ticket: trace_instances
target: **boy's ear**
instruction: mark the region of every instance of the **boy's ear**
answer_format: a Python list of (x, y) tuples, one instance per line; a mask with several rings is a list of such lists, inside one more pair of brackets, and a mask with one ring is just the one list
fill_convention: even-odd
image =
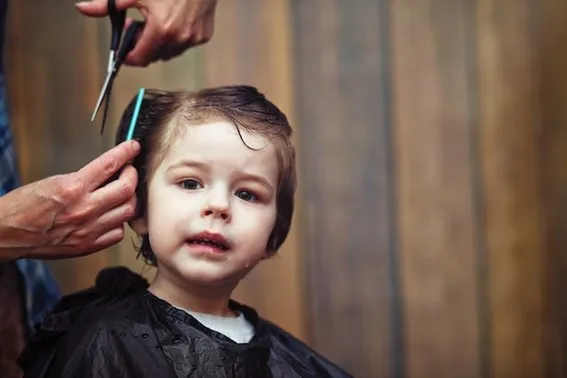
[(142, 236), (148, 234), (148, 229), (147, 222), (145, 218), (146, 217), (139, 217), (129, 221), (129, 223), (130, 227), (140, 236)]

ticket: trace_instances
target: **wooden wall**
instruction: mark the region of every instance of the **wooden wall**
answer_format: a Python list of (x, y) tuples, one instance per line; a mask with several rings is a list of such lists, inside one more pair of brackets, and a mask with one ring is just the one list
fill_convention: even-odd
[[(256, 85), (283, 107), (295, 125), (299, 153), (300, 185), (294, 228), (280, 255), (253, 273), (241, 286), (236, 295), (357, 376), (386, 378), (567, 377), (567, 279), (567, 236), (567, 145), (567, 4), (557, 0), (473, 0), (404, 0), (353, 2), (330, 0), (219, 1), (214, 41), (173, 61), (143, 69), (123, 68), (114, 90), (111, 120), (115, 124), (123, 107), (139, 87), (190, 88), (239, 82)], [(64, 1), (32, 4), (24, 1), (11, 3), (8, 55), (12, 112), (23, 178), (28, 181), (78, 168), (111, 145), (113, 126), (102, 139), (88, 120), (103, 80), (109, 27), (107, 20), (84, 19)], [(66, 292), (90, 285), (98, 269), (110, 264), (125, 264), (143, 272), (128, 239), (115, 248), (89, 257), (52, 263)]]

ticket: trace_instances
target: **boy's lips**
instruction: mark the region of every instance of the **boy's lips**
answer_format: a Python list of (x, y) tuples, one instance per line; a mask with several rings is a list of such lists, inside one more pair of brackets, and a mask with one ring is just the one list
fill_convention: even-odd
[(187, 239), (187, 243), (191, 245), (201, 245), (206, 247), (210, 247), (214, 249), (218, 249), (220, 251), (228, 251), (230, 248), (230, 244), (222, 235), (218, 233), (214, 233), (205, 231), (195, 235)]

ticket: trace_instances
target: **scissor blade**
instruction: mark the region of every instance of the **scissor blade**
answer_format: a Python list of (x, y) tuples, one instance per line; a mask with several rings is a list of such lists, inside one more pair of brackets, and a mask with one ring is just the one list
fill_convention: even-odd
[(110, 99), (111, 94), (112, 90), (112, 87), (114, 80), (111, 80), (109, 83), (108, 90), (107, 101), (105, 102), (103, 116), (101, 126), (100, 134), (102, 135), (104, 131), (106, 121), (107, 117)]
[(111, 80), (113, 73), (112, 71), (111, 71), (107, 73), (102, 89), (100, 93), (93, 113), (91, 118), (91, 122), (93, 122), (96, 117), (97, 114), (108, 89), (109, 84)]
[(107, 66), (107, 75), (111, 73), (113, 71), (114, 67), (115, 57), (116, 53), (115, 51), (111, 49), (109, 53), (109, 56)]

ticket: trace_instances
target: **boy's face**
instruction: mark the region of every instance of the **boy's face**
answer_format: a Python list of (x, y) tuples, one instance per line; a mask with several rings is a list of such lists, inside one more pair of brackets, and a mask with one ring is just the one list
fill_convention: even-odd
[(278, 175), (278, 167), (275, 147), (265, 139), (241, 129), (241, 134), (247, 145), (257, 150), (250, 149), (243, 143), (235, 127), (229, 122), (220, 121), (204, 125), (189, 126), (174, 140), (162, 162), (156, 169), (149, 183), (146, 217), (134, 223), (134, 229), (140, 234), (149, 233), (150, 243), (158, 263), (159, 276), (176, 281), (208, 286), (235, 286), (257, 263), (267, 255), (267, 242), (276, 220), (276, 195)]

